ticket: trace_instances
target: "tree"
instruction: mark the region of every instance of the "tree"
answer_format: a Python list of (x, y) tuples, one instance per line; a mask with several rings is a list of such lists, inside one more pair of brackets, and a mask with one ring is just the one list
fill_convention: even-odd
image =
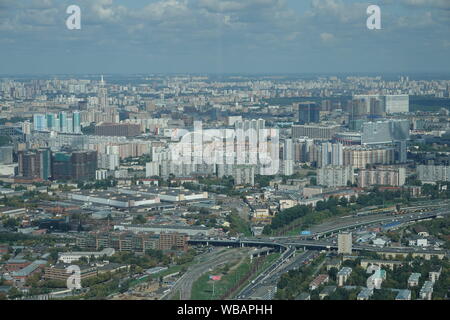
[(136, 224), (145, 224), (147, 221), (143, 215), (139, 215), (137, 216), (133, 219), (133, 223)]
[(328, 271), (328, 273), (329, 275), (332, 280), (336, 281), (337, 277), (338, 269), (334, 267), (332, 268)]
[(10, 229), (16, 228), (19, 224), (19, 223), (16, 219), (12, 218), (8, 218), (4, 223), (4, 227)]
[(8, 295), (9, 299), (15, 299), (19, 298), (23, 296), (22, 292), (20, 292), (17, 288), (13, 287), (8, 291)]

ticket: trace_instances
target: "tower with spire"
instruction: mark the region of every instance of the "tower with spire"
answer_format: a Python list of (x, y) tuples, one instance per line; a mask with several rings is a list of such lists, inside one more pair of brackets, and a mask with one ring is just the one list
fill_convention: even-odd
[(102, 74), (99, 88), (98, 89), (98, 99), (100, 110), (105, 112), (107, 110), (108, 104), (108, 99), (107, 90), (105, 87), (105, 82), (103, 76)]

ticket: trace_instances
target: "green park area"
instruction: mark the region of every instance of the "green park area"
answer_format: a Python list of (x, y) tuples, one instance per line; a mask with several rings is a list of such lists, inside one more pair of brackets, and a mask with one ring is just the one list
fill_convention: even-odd
[[(218, 268), (203, 275), (193, 284), (191, 298), (194, 300), (218, 300), (232, 297), (234, 295), (260, 273), (274, 262), (280, 255), (279, 253), (274, 253), (261, 259), (255, 270), (256, 260), (252, 261), (248, 258), (241, 260), (232, 266), (226, 265)], [(221, 276), (221, 279), (216, 281), (210, 279), (210, 276)]]

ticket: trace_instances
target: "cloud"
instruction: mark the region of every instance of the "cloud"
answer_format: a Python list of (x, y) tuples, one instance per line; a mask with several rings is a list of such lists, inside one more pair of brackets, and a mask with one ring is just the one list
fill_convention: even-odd
[(335, 38), (333, 34), (329, 33), (321, 33), (320, 36), (321, 40), (326, 43), (333, 41)]
[(448, 0), (402, 0), (403, 3), (410, 6), (422, 7), (429, 8), (433, 8), (450, 9), (450, 1)]
[[(163, 0), (141, 1), (142, 5), (119, 0), (77, 0), (82, 16), (82, 30), (68, 31), (65, 25), (67, 6), (76, 3), (72, 0), (0, 0), (0, 38), (3, 42), (0, 57), (15, 56), (17, 52), (33, 53), (31, 60), (41, 56), (44, 61), (47, 54), (66, 55), (67, 50), (89, 61), (101, 63), (106, 55), (116, 55), (122, 58), (123, 69), (128, 65), (147, 64), (146, 56), (161, 61), (156, 67), (177, 65), (194, 67), (195, 62), (201, 67), (215, 63), (223, 64), (223, 69), (245, 67), (257, 61), (263, 69), (269, 66), (283, 66), (291, 72), (291, 66), (285, 60), (296, 66), (301, 60), (307, 68), (314, 68), (314, 60), (317, 66), (324, 67), (323, 62), (330, 54), (330, 47), (336, 56), (345, 53), (349, 69), (356, 57), (379, 56), (381, 51), (386, 55), (400, 58), (406, 51), (410, 59), (416, 59), (416, 63), (424, 60), (423, 55), (417, 54), (413, 44), (426, 42), (429, 47), (429, 64), (449, 63), (439, 59), (433, 59), (435, 50), (444, 51), (450, 19), (447, 8), (450, 1), (400, 0), (378, 0), (382, 10), (382, 32), (372, 33), (366, 29), (367, 8), (371, 1), (367, 0), (303, 0), (300, 6), (298, 0)], [(396, 61), (393, 57), (391, 64), (395, 66)]]

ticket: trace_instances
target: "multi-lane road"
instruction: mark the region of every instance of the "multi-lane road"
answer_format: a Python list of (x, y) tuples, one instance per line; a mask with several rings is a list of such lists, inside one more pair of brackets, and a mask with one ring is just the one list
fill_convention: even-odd
[(240, 292), (237, 296), (238, 299), (251, 299), (253, 294), (257, 292), (258, 288), (265, 286), (270, 286), (275, 287), (280, 279), (281, 275), (291, 270), (296, 269), (300, 267), (305, 263), (315, 258), (318, 252), (313, 251), (309, 251), (297, 252), (292, 248), (290, 248), (287, 255), (277, 264), (273, 264), (256, 278)]
[[(391, 213), (382, 213), (366, 215), (356, 215), (333, 219), (311, 228), (311, 236), (296, 236), (265, 238), (242, 238), (237, 240), (223, 239), (192, 239), (191, 244), (202, 244), (241, 247), (249, 247), (260, 246), (271, 247), (283, 251), (281, 256), (241, 291), (238, 295), (238, 299), (249, 299), (260, 286), (275, 286), (282, 274), (300, 266), (317, 254), (317, 251), (310, 251), (296, 252), (296, 248), (313, 249), (336, 249), (335, 233), (345, 230), (361, 230), (370, 226), (380, 226), (395, 222), (399, 226), (404, 225), (422, 220), (450, 214), (449, 201), (444, 201), (437, 204), (419, 205), (407, 208), (405, 214), (395, 215)], [(235, 249), (234, 253), (224, 253), (208, 256), (205, 262), (189, 269), (176, 283), (168, 297), (177, 292), (181, 292), (181, 299), (189, 299), (193, 282), (210, 269), (222, 264), (225, 260), (230, 259), (242, 250)], [(424, 249), (407, 247), (409, 248), (382, 248), (387, 252), (400, 253), (421, 251)], [(354, 250), (374, 250), (374, 247), (364, 244), (354, 244)]]
[(212, 270), (231, 261), (240, 259), (248, 255), (250, 248), (246, 248), (246, 250), (234, 249), (228, 250), (218, 250), (216, 249), (202, 256), (198, 260), (196, 264), (189, 267), (187, 271), (176, 281), (175, 285), (171, 288), (169, 293), (165, 296), (165, 300), (173, 298), (183, 300), (190, 300), (192, 288), (194, 282), (204, 274), (211, 270)]

